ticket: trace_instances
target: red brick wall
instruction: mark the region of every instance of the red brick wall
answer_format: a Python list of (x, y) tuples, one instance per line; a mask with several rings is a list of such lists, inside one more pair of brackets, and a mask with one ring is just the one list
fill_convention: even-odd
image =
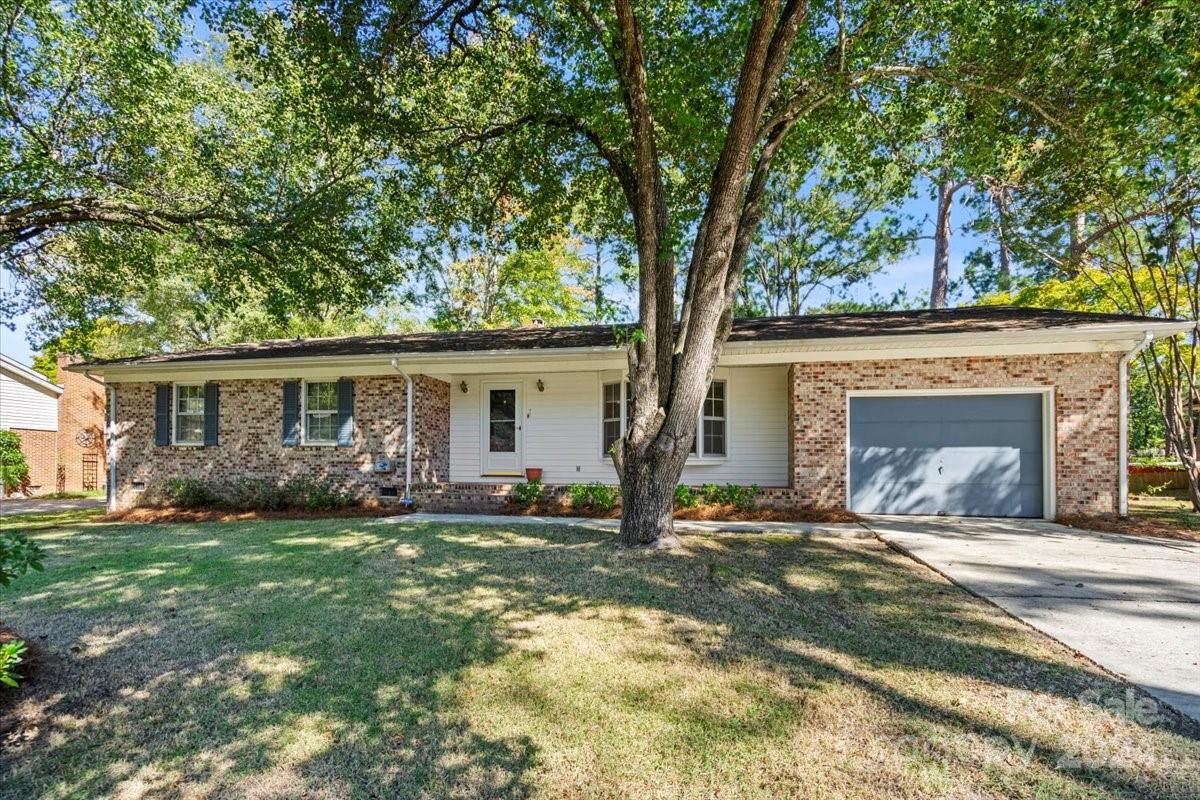
[(58, 458), (64, 480), (63, 490), (76, 492), (84, 490), (84, 458), (94, 458), (96, 462), (96, 489), (103, 490), (106, 484), (104, 431), (106, 422), (105, 387), (101, 380), (68, 371), (65, 367), (72, 362), (69, 357), (59, 356), (57, 382), (65, 388), (58, 402), (58, 432), (57, 436)]
[(57, 443), (57, 435), (55, 431), (25, 429), (12, 429), (21, 439), (21, 450), (29, 466), (29, 474), (31, 485), (31, 492), (35, 494), (44, 494), (56, 491)]
[[(354, 444), (348, 447), (314, 446), (285, 447), (282, 443), (282, 380), (220, 380), (219, 445), (214, 447), (158, 446), (154, 444), (154, 383), (117, 383), (118, 431), (116, 445), (118, 505), (123, 508), (136, 503), (139, 495), (132, 487), (136, 481), (148, 486), (167, 477), (185, 476), (218, 481), (244, 476), (279, 481), (306, 474), (326, 480), (365, 499), (377, 497), (381, 486), (395, 486), (403, 494), (405, 429), (405, 381), (399, 376), (355, 377)], [(427, 376), (414, 376), (414, 411), (417, 418), (413, 464), (414, 482), (443, 480), (448, 473), (449, 385)], [(375, 474), (372, 467), (379, 457), (392, 459), (392, 472)]]
[(846, 391), (851, 390), (926, 389), (1054, 386), (1057, 504), (1058, 514), (1115, 512), (1118, 482), (1118, 354), (1087, 353), (1008, 357), (802, 363), (793, 365), (791, 419), (793, 450), (790, 460), (793, 489), (804, 505), (844, 508), (846, 500)]

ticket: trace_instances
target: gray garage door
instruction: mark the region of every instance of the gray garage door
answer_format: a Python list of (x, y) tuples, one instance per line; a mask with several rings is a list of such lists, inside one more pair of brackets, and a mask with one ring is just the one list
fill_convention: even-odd
[(863, 513), (938, 514), (980, 516), (1041, 517), (1043, 512), (1042, 397), (1038, 394), (980, 395), (877, 397), (850, 398), (850, 509)]

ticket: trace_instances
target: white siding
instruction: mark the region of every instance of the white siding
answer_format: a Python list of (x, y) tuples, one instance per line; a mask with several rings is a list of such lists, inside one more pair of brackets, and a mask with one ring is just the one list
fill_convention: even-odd
[(0, 429), (58, 430), (57, 394), (35, 386), (4, 369), (0, 373)]
[[(607, 483), (618, 482), (610, 460), (601, 453), (601, 398), (602, 372), (592, 372), (473, 376), (460, 374), (450, 378), (450, 479), (454, 482), (491, 482), (502, 479), (483, 477), (480, 472), (482, 420), (480, 382), (509, 380), (522, 384), (524, 467), (542, 467), (546, 484), (599, 481)], [(682, 480), (689, 484), (730, 483), (782, 486), (787, 485), (788, 437), (787, 366), (774, 366), (718, 369), (717, 377), (728, 381), (728, 458), (708, 463), (686, 466)], [(536, 385), (539, 377), (545, 382), (545, 392), (539, 392)], [(605, 381), (618, 379), (615, 373), (603, 373)], [(467, 393), (461, 392), (460, 383), (467, 383)]]

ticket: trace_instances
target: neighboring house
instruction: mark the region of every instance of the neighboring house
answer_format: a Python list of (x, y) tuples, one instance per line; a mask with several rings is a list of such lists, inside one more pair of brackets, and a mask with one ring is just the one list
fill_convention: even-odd
[(55, 491), (58, 460), (58, 401), (63, 392), (63, 387), (48, 380), (38, 372), (4, 355), (0, 355), (0, 429), (12, 430), (20, 436), (22, 451), (29, 466), (29, 475), (32, 493), (39, 494)]
[(106, 391), (103, 379), (67, 369), (75, 359), (59, 356), (57, 377), (64, 390), (58, 402), (58, 449), (59, 479), (62, 490), (71, 492), (103, 490), (105, 486), (106, 456), (105, 428), (106, 422)]
[(58, 376), (62, 384), (55, 384), (34, 370), (6, 356), (0, 355), (0, 428), (13, 430), (21, 437), (22, 448), (30, 467), (31, 490), (35, 495), (59, 491), (92, 491), (105, 488), (105, 395), (103, 381), (65, 368), (72, 362), (66, 358), (60, 358)]
[[(759, 484), (762, 503), (777, 507), (847, 507), (855, 511), (1049, 517), (1059, 513), (1114, 512), (1121, 507), (1125, 410), (1121, 396), (1123, 356), (1150, 338), (1185, 332), (1193, 323), (1033, 309), (983, 308), (737, 320), (699, 415), (696, 451), (684, 470), (683, 482)], [(71, 367), (104, 375), (115, 396), (115, 504), (132, 505), (147, 486), (173, 475), (217, 481), (246, 476), (276, 481), (301, 474), (322, 477), (365, 498), (405, 496), (406, 454), (411, 454), (412, 497), (425, 508), (484, 508), (499, 504), (527, 468), (541, 468), (546, 485), (617, 480), (607, 449), (623, 432), (630, 407), (625, 355), (611, 326), (586, 326), (262, 342)]]

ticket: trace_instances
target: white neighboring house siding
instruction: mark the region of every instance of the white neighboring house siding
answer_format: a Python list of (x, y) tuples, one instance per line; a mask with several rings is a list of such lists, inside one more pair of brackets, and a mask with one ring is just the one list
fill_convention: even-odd
[(42, 379), (33, 379), (23, 374), (24, 368), (20, 371), (6, 363), (0, 363), (0, 429), (22, 429), (56, 431), (58, 427), (58, 399), (62, 389)]
[[(450, 481), (458, 483), (508, 482), (521, 479), (481, 475), (481, 382), (518, 383), (522, 386), (524, 467), (542, 467), (545, 484), (598, 482), (616, 484), (617, 477), (610, 459), (601, 454), (601, 383), (620, 380), (620, 372), (592, 371), (565, 373), (528, 373), (512, 375), (454, 375), (447, 378), (450, 384)], [(728, 455), (725, 459), (685, 466), (682, 481), (689, 484), (718, 483), (757, 484), (761, 486), (786, 486), (788, 478), (788, 368), (785, 364), (768, 366), (719, 368), (714, 378), (727, 380), (728, 404)], [(536, 389), (539, 377), (544, 381), (545, 392)], [(465, 395), (460, 388), (464, 381), (468, 387)]]

